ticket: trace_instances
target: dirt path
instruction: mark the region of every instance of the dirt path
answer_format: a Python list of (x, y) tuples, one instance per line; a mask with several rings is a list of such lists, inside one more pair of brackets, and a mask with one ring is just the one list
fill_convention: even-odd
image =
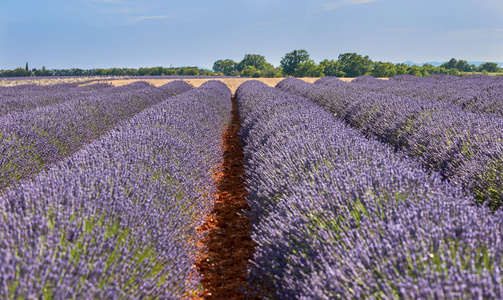
[(223, 169), (217, 176), (217, 197), (213, 214), (207, 217), (206, 224), (198, 231), (207, 231), (207, 238), (198, 242), (207, 246), (207, 253), (199, 258), (196, 264), (198, 270), (203, 275), (202, 284), (204, 289), (202, 294), (191, 299), (242, 299), (245, 295), (241, 292), (240, 288), (245, 285), (246, 266), (253, 255), (253, 245), (250, 235), (249, 219), (244, 216), (242, 211), (250, 209), (245, 200), (246, 191), (244, 181), (243, 150), (238, 138), (240, 122), (236, 103), (233, 99), (232, 121), (224, 135), (223, 140), (224, 154)]

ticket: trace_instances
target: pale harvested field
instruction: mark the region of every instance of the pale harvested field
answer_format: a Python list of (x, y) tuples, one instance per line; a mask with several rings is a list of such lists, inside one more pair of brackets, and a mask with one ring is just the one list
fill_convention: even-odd
[[(96, 80), (86, 84), (91, 84), (99, 82), (110, 83), (115, 86), (120, 86), (139, 81), (146, 81), (158, 87), (174, 80), (181, 80), (179, 79), (135, 79), (127, 78), (109, 79), (99, 80), (101, 77), (88, 77), (66, 78), (60, 78), (52, 79), (49, 77), (35, 77), (34, 79), (22, 80), (0, 80), (0, 86), (10, 86), (26, 84), (35, 84), (44, 85), (61, 83), (66, 82), (79, 82), (91, 80)], [(209, 77), (207, 78), (181, 79), (196, 87), (198, 87), (208, 80), (219, 80), (226, 84), (232, 92), (233, 95), (237, 88), (244, 82), (250, 80), (258, 80), (270, 86), (274, 86), (285, 78), (213, 78)], [(309, 78), (298, 78), (310, 83), (314, 82), (319, 78)], [(353, 80), (355, 78), (339, 78), (340, 80), (348, 82)], [(383, 80), (388, 78), (379, 78)]]
[(75, 83), (92, 80), (99, 79), (102, 77), (80, 77), (62, 78), (40, 77), (35, 77), (29, 79), (11, 80), (0, 79), (0, 86), (13, 86), (30, 84), (43, 85), (49, 85), (63, 83)]
[[(211, 80), (217, 80), (221, 81), (227, 85), (234, 95), (237, 88), (244, 82), (250, 80), (257, 80), (265, 83), (270, 86), (274, 86), (285, 78), (205, 78), (203, 79), (199, 78), (197, 79), (182, 79), (190, 84), (191, 84), (195, 87), (199, 87), (201, 85), (205, 82)], [(125, 85), (137, 81), (145, 81), (150, 83), (156, 86), (160, 86), (174, 80), (181, 80), (179, 79), (117, 79), (115, 80), (99, 81), (110, 83), (117, 86)], [(299, 78), (307, 82), (312, 83), (319, 78)], [(354, 78), (340, 78), (341, 80), (346, 81), (350, 81)]]

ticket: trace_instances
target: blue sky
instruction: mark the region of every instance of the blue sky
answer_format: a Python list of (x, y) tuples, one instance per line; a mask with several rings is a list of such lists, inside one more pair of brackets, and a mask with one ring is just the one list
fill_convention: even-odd
[(195, 66), (211, 68), (215, 60), (229, 58), (239, 62), (247, 53), (264, 55), (269, 62), (277, 66), (284, 54), (295, 49), (306, 49), (316, 62), (326, 59), (337, 59), (338, 54), (352, 52), (367, 55), (373, 60), (400, 62), (411, 60), (416, 62), (445, 61), (453, 57), (470, 61), (492, 61), (503, 62), (503, 0), (253, 0), (83, 0), (0, 0), (0, 69), (11, 69), (29, 64), (30, 68), (87, 68), (178, 66)]

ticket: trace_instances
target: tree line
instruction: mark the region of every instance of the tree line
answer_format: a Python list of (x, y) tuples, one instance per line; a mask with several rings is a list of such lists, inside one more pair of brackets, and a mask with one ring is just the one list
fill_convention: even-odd
[(284, 55), (281, 60), (279, 67), (275, 67), (271, 64), (267, 62), (264, 56), (256, 54), (246, 54), (244, 58), (240, 62), (236, 62), (230, 59), (217, 60), (213, 66), (213, 70), (218, 74), (229, 76), (258, 77), (284, 77), (288, 76), (299, 77), (320, 77), (324, 76), (347, 77), (356, 77), (364, 75), (369, 75), (377, 77), (390, 77), (396, 75), (402, 75), (406, 74), (418, 76), (427, 76), (433, 74), (447, 74), (457, 76), (461, 75), (465, 72), (480, 72), (484, 73), (503, 72), (503, 69), (498, 67), (497, 63), (487, 62), (479, 66), (471, 65), (465, 60), (457, 60), (453, 58), (449, 61), (438, 67), (430, 64), (425, 64), (421, 66), (414, 65), (412, 66), (402, 63), (394, 64), (389, 62), (373, 61), (367, 56), (363, 56), (356, 53), (350, 53), (340, 54), (337, 60), (330, 60), (326, 59), (317, 64), (310, 58), (309, 54), (305, 49), (295, 50)]
[(246, 54), (240, 62), (229, 59), (221, 59), (214, 62), (212, 71), (196, 67), (184, 67), (168, 68), (162, 67), (138, 68), (81, 69), (77, 68), (67, 69), (55, 69), (49, 70), (44, 67), (40, 69), (29, 69), (27, 62), (25, 67), (12, 70), (0, 70), (0, 77), (58, 76), (197, 76), (212, 76), (216, 75), (250, 77), (320, 77), (324, 76), (347, 77), (356, 77), (364, 75), (370, 75), (376, 77), (390, 77), (396, 75), (403, 75), (428, 76), (432, 74), (447, 74), (457, 76), (468, 73), (479, 72), (486, 74), (503, 72), (503, 68), (492, 62), (487, 62), (478, 66), (469, 63), (465, 60), (458, 60), (454, 58), (439, 66), (428, 64), (420, 66), (378, 61), (373, 61), (367, 56), (363, 56), (356, 53), (348, 53), (340, 54), (337, 60), (326, 59), (317, 64), (303, 48), (285, 54), (280, 61), (280, 66), (276, 67), (266, 61), (264, 56), (257, 54)]
[(41, 69), (29, 69), (27, 63), (25, 68), (17, 68), (13, 70), (0, 70), (0, 77), (18, 77), (41, 76), (197, 76), (195, 75), (204, 76), (212, 76), (216, 74), (210, 70), (194, 67), (182, 67), (170, 68), (160, 67), (140, 68), (138, 69), (132, 68), (86, 69), (73, 68), (69, 69), (46, 69), (46, 67), (42, 67)]

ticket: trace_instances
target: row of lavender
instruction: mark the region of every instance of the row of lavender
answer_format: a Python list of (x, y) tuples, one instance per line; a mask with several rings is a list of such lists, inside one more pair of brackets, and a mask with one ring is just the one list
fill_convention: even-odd
[(488, 208), (471, 205), (475, 199), (464, 195), (461, 189), (442, 181), (438, 174), (428, 175), (419, 164), (378, 141), (366, 138), (359, 132), (348, 127), (310, 100), (275, 89), (258, 82), (249, 81), (241, 85), (236, 93), (242, 122), (241, 137), (243, 141), (252, 224), (252, 237), (256, 245), (254, 258), (249, 273), (252, 290), (259, 296), (270, 299), (344, 299), (383, 298), (418, 299), (501, 298), (503, 294), (502, 272), (503, 268), (503, 231), (502, 212), (492, 213)]
[[(11, 91), (19, 91), (20, 98), (16, 101), (9, 101), (16, 95), (11, 93), (10, 97), (5, 96), (6, 101), (0, 101), (0, 107), (4, 104), (13, 102), (22, 103), (16, 112), (12, 105), (5, 105), (6, 109), (13, 109), (13, 112), (0, 116), (0, 190), (24, 178), (32, 176), (45, 166), (52, 164), (73, 153), (91, 140), (100, 136), (121, 122), (130, 118), (142, 110), (173, 96), (189, 90), (193, 87), (182, 81), (175, 81), (158, 88), (143, 82), (137, 82), (121, 87), (113, 87), (102, 84), (98, 84), (81, 87), (77, 87), (71, 84), (40, 88), (27, 86), (20, 88), (5, 88)], [(36, 92), (40, 92), (37, 97), (32, 97)], [(7, 91), (2, 94), (7, 95)]]
[(85, 85), (74, 83), (59, 83), (61, 84), (45, 85), (37, 85), (33, 84), (25, 85), (20, 85), (9, 87), (0, 87), (0, 116), (10, 113), (14, 113), (32, 109), (36, 109), (46, 106), (53, 105), (72, 100), (76, 98), (88, 98), (96, 95), (96, 90), (108, 88), (113, 86), (108, 84), (100, 83)]
[[(349, 86), (354, 86), (361, 90), (411, 97), (422, 99), (429, 99), (435, 101), (446, 102), (472, 112), (493, 113), (503, 116), (503, 81), (503, 77), (499, 76), (470, 75), (463, 77), (457, 77), (446, 75), (434, 75), (427, 77), (420, 77), (408, 75), (401, 75), (392, 77), (388, 80), (380, 80), (370, 76), (364, 76), (356, 78)], [(342, 81), (332, 77), (323, 79), (323, 84), (335, 84), (342, 83)]]
[(200, 284), (200, 278), (194, 273), (193, 266), (197, 250), (196, 243), (199, 237), (195, 229), (212, 207), (211, 198), (216, 189), (212, 175), (222, 160), (221, 137), (230, 119), (231, 92), (223, 83), (213, 81), (156, 105), (140, 113), (38, 175), (31, 181), (25, 180), (9, 187), (0, 196), (0, 299), (30, 299), (34, 298), (59, 299), (130, 299), (151, 298), (168, 299), (185, 297)]
[(495, 114), (476, 113), (465, 110), (447, 101), (400, 96), (389, 93), (368, 91), (359, 84), (341, 83), (335, 84), (329, 83), (330, 79), (320, 79), (318, 83), (311, 84), (295, 79), (285, 79), (276, 86), (282, 90), (311, 99), (338, 117), (369, 136), (373, 136), (419, 160), (427, 167), (438, 172), (452, 183), (469, 188), (480, 202), (485, 202), (494, 208), (500, 207), (503, 203), (503, 118)]

